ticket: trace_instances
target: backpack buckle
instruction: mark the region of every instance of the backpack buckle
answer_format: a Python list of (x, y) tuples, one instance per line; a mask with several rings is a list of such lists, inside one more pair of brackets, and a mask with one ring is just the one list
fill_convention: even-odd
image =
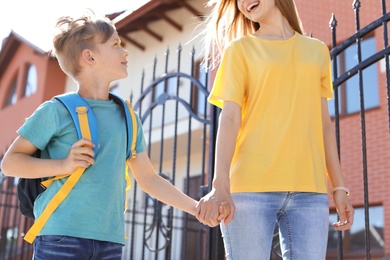
[(79, 114), (84, 114), (88, 112), (88, 108), (85, 106), (79, 106), (81, 107), (76, 107), (75, 111)]

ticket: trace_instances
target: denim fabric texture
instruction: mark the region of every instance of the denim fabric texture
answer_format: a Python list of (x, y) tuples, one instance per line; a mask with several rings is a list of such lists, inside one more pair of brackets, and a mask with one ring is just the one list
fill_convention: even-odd
[(123, 245), (117, 243), (88, 239), (66, 236), (46, 235), (44, 236), (38, 236), (34, 243), (34, 253), (33, 260), (46, 260), (50, 259), (61, 260), (72, 260), (76, 259), (81, 260), (121, 260)]
[(316, 260), (324, 260), (326, 256), (329, 222), (329, 217), (328, 198), (327, 194), (317, 193), (289, 192), (269, 192), (265, 193), (233, 193), (232, 197), (236, 207), (236, 212), (233, 221), (226, 226), (220, 224), (226, 252), (226, 258), (229, 260), (269, 260), (270, 256), (273, 236), (276, 222), (279, 227), (279, 235), (281, 250), (284, 260), (301, 260), (305, 259)]

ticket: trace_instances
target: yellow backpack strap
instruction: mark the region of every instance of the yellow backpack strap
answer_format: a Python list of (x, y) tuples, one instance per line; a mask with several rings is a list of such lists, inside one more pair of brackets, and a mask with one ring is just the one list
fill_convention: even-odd
[(67, 174), (63, 175), (59, 175), (54, 177), (41, 182), (41, 186), (42, 185), (46, 188), (47, 188), (51, 185), (54, 180), (56, 180), (64, 178), (69, 176), (71, 174)]
[[(76, 129), (78, 138), (81, 139), (83, 135), (82, 131), (83, 131), (80, 127), (78, 112), (76, 108), (86, 106), (88, 111), (89, 133), (91, 140), (95, 143), (95, 147), (93, 147), (94, 152), (97, 153), (98, 143), (98, 132), (96, 120), (92, 110), (85, 101), (78, 93), (74, 92), (75, 93), (68, 93), (61, 95), (55, 96), (55, 99), (59, 101), (66, 107), (72, 118)], [(64, 178), (69, 176), (70, 174), (62, 175), (53, 177), (41, 182), (42, 185), (47, 188), (51, 185), (53, 181)], [(83, 133), (86, 134), (88, 133)]]
[[(127, 136), (126, 149), (126, 164), (125, 177), (127, 184), (125, 192), (126, 195), (125, 200), (125, 212), (128, 207), (128, 192), (131, 187), (131, 180), (129, 174), (129, 160), (136, 158), (136, 150), (135, 150), (137, 138), (137, 119), (135, 113), (129, 100), (125, 100), (118, 96), (112, 93), (109, 93), (109, 97), (120, 106), (125, 115), (126, 121)], [(125, 236), (126, 240), (127, 238), (126, 234)], [(129, 134), (131, 130), (131, 135)]]
[(135, 150), (137, 135), (137, 122), (134, 110), (133, 109), (130, 101), (126, 99), (126, 103), (128, 107), (131, 116), (132, 124), (132, 140), (130, 150), (131, 159), (136, 157), (136, 150)]
[(130, 190), (131, 186), (131, 180), (129, 174), (129, 160), (135, 158), (136, 158), (136, 150), (135, 150), (137, 135), (137, 130), (138, 130), (137, 126), (137, 122), (136, 118), (135, 113), (129, 100), (125, 100), (128, 107), (130, 114), (132, 122), (132, 139), (130, 149), (130, 155), (128, 159), (126, 161), (126, 174), (125, 176), (127, 184), (126, 191), (125, 208), (125, 212), (128, 208), (128, 191)]
[[(31, 244), (32, 244), (36, 237), (40, 232), (47, 221), (51, 215), (68, 195), (82, 175), (85, 169), (79, 167), (70, 175), (63, 185), (55, 195), (50, 201), (42, 213), (29, 230), (23, 239)], [(91, 140), (91, 135), (89, 126), (88, 121), (87, 107), (77, 107), (76, 110), (78, 114), (79, 122), (83, 138)]]

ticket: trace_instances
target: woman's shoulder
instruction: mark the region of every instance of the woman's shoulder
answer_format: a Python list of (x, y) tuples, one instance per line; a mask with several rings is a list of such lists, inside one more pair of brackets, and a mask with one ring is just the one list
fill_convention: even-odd
[(325, 42), (317, 38), (310, 36), (299, 34), (298, 33), (298, 37), (299, 39), (307, 44), (315, 46), (318, 46), (320, 48), (324, 48), (324, 47), (328, 48), (328, 47)]
[(248, 47), (256, 45), (256, 40), (254, 39), (255, 37), (251, 35), (246, 35), (232, 40), (227, 46), (225, 50), (229, 50), (232, 51), (233, 49), (236, 50), (243, 50), (248, 49)]

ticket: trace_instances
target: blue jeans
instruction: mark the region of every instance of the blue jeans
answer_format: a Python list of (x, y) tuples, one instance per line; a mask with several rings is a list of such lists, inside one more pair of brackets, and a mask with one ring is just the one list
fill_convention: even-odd
[(76, 260), (74, 259), (83, 260), (120, 260), (122, 255), (122, 245), (117, 243), (87, 239), (65, 236), (44, 235), (46, 236), (37, 236), (34, 243), (34, 251), (33, 260), (47, 260), (51, 259), (60, 260)]
[(231, 194), (236, 207), (236, 212), (233, 221), (226, 226), (220, 225), (224, 242), (227, 260), (269, 260), (270, 256), (273, 236), (276, 222), (278, 223), (280, 244), (282, 254), (284, 260), (324, 260), (326, 256), (329, 222), (328, 195), (317, 193), (277, 192), (269, 192), (265, 193), (239, 193)]

